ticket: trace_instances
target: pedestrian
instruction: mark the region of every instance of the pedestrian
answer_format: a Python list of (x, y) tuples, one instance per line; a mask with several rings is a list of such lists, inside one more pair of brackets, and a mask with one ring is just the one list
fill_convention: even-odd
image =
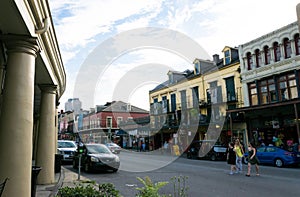
[(231, 169), (229, 174), (231, 175), (234, 174), (234, 170), (237, 174), (238, 172), (236, 165), (236, 154), (234, 150), (234, 144), (235, 143), (231, 142), (228, 144), (227, 155), (227, 163), (231, 165), (231, 166), (230, 170)]
[(145, 142), (142, 141), (142, 151), (145, 152), (146, 150), (146, 146)]
[(236, 156), (236, 166), (238, 171), (241, 172), (242, 172), (242, 160), (244, 153), (243, 147), (238, 138), (235, 140), (234, 149)]
[(249, 154), (248, 155), (248, 171), (246, 175), (248, 177), (250, 177), (251, 171), (251, 166), (254, 165), (255, 165), (256, 172), (256, 176), (259, 176), (259, 165), (258, 167), (259, 162), (258, 158), (256, 156), (256, 149), (253, 143), (250, 143), (248, 147)]

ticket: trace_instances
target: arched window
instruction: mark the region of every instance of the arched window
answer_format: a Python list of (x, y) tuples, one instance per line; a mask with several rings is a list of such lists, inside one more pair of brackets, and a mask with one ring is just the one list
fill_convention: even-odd
[(251, 70), (253, 65), (252, 56), (250, 52), (249, 51), (246, 55), (247, 60), (248, 70)]
[(291, 56), (292, 51), (291, 50), (291, 43), (289, 39), (287, 38), (285, 38), (284, 41), (284, 52), (285, 58), (290, 58)]
[(270, 64), (271, 54), (270, 55), (270, 50), (268, 46), (265, 46), (264, 49), (265, 65), (266, 65)]
[(300, 55), (300, 45), (299, 34), (296, 34), (294, 37), (295, 43), (296, 55)]
[(281, 56), (280, 47), (278, 43), (279, 42), (275, 42), (273, 45), (274, 53), (274, 58), (275, 62), (281, 61), (280, 60)]
[(256, 49), (255, 52), (256, 62), (256, 66), (257, 68), (261, 66), (261, 61), (262, 63), (261, 58), (261, 54), (259, 49)]

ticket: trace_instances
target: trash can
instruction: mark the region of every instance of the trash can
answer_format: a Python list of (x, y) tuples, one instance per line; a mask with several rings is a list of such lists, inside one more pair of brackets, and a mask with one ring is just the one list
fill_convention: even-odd
[(59, 173), (61, 170), (61, 168), (63, 156), (62, 154), (55, 154), (55, 173)]
[(37, 177), (39, 173), (42, 168), (37, 166), (32, 166), (32, 170), (31, 181), (31, 197), (35, 197), (36, 195), (36, 191)]

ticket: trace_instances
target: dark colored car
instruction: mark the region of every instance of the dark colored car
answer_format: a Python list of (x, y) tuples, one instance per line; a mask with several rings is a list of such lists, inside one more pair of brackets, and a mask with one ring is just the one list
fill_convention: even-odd
[(201, 158), (205, 159), (209, 159), (213, 161), (218, 160), (226, 160), (226, 156), (227, 147), (222, 145), (217, 144), (216, 141), (212, 140), (202, 140), (198, 141), (195, 141), (191, 143), (186, 152), (187, 154), (187, 158), (192, 159), (197, 159)]
[[(300, 152), (293, 151), (289, 151), (275, 146), (267, 146), (263, 147), (257, 148), (257, 157), (260, 163), (262, 164), (266, 164), (273, 165), (277, 167), (280, 167), (292, 165), (296, 165), (300, 164)], [(248, 156), (248, 153), (245, 153), (245, 158), (249, 157)], [(244, 162), (247, 163), (247, 159), (245, 159)]]
[(73, 168), (78, 168), (79, 164), (79, 160), (80, 154), (81, 154), (81, 162), (80, 166), (83, 167), (84, 171), (88, 172), (93, 171), (106, 171), (110, 170), (114, 172), (117, 172), (119, 168), (120, 164), (120, 160), (118, 156), (110, 151), (108, 147), (103, 144), (84, 144), (78, 151), (82, 150), (82, 153), (76, 152), (76, 153), (73, 159)]

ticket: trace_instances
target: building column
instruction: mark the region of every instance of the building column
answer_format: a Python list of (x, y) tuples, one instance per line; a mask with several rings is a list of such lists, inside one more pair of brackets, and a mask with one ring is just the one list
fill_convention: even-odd
[(274, 50), (273, 46), (269, 48), (271, 56), (270, 59), (270, 64), (273, 64), (275, 61), (275, 57)]
[(37, 148), (36, 161), (36, 165), (42, 168), (38, 176), (37, 180), (38, 184), (50, 184), (55, 182), (54, 162), (55, 158), (55, 146), (54, 142), (56, 142), (56, 131), (55, 124), (56, 118), (55, 120), (56, 112), (56, 90), (57, 86), (53, 85), (40, 85), (41, 93), (40, 115), (39, 124), (38, 135)]
[(280, 51), (281, 55), (280, 60), (281, 61), (285, 59), (285, 53), (284, 44), (283, 43), (279, 43)]
[(8, 177), (9, 179), (5, 187), (3, 195), (6, 196), (14, 196), (31, 197), (31, 174), (32, 168), (33, 126), (34, 94), (35, 62), (38, 47), (35, 39), (23, 36), (3, 35), (0, 38), (5, 44), (8, 56), (5, 77), (1, 111), (0, 118), (0, 156), (1, 160), (0, 165), (0, 179), (1, 181)]

